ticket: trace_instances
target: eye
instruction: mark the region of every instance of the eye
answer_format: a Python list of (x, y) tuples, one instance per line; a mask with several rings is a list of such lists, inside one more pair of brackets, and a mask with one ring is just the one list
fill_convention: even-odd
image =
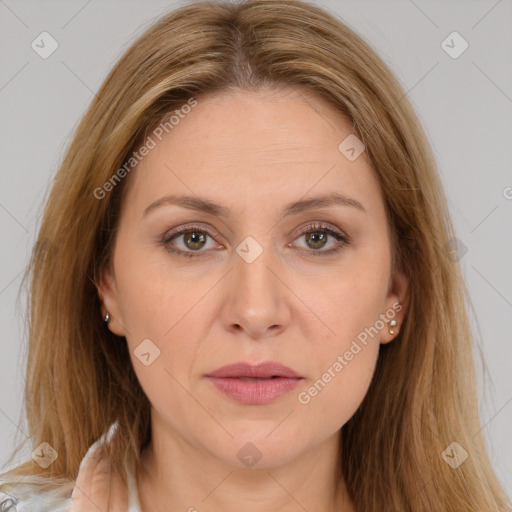
[(340, 251), (342, 248), (350, 243), (348, 237), (341, 232), (325, 224), (315, 224), (306, 226), (300, 230), (301, 234), (300, 239), (304, 239), (305, 246), (301, 246), (304, 248), (311, 254), (316, 255), (328, 255)]
[[(177, 255), (191, 258), (205, 256), (210, 249), (215, 249), (223, 246), (217, 245), (214, 239), (215, 233), (211, 234), (209, 229), (196, 225), (185, 225), (173, 230), (162, 237), (161, 242), (167, 251)], [(341, 232), (327, 224), (319, 223), (303, 227), (299, 231), (300, 235), (297, 240), (304, 239), (305, 245), (297, 244), (303, 249), (312, 256), (327, 256), (338, 252), (351, 242), (349, 238)], [(293, 243), (288, 246), (298, 246)]]
[(166, 234), (162, 239), (162, 243), (169, 252), (174, 253), (188, 257), (202, 256), (202, 253), (209, 249), (217, 247), (210, 233), (205, 229), (201, 227), (193, 225), (187, 225), (181, 227)]

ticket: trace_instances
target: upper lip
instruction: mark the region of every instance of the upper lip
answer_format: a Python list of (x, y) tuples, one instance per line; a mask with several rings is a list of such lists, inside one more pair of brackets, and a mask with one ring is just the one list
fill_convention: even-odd
[(259, 378), (284, 377), (285, 378), (303, 378), (296, 372), (288, 367), (276, 362), (271, 361), (258, 364), (252, 364), (245, 362), (240, 362), (224, 366), (214, 371), (207, 374), (208, 377), (225, 378), (250, 377)]

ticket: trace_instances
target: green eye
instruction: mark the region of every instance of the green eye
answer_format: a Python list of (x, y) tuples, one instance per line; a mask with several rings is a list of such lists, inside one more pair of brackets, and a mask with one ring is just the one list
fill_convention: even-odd
[[(307, 226), (301, 230), (300, 240), (304, 236), (305, 246), (302, 246), (308, 253), (314, 256), (327, 256), (337, 252), (350, 243), (348, 237), (324, 224), (318, 224)], [(323, 249), (328, 246), (330, 242), (330, 239), (332, 239), (331, 247), (327, 249)]]
[(203, 256), (203, 253), (207, 253), (207, 249), (215, 247), (212, 236), (206, 230), (199, 227), (187, 225), (164, 236), (161, 241), (162, 244), (169, 252), (183, 256), (190, 257)]
[(328, 234), (324, 232), (310, 232), (305, 234), (306, 243), (309, 244), (312, 249), (320, 249), (325, 246), (327, 242)]
[(207, 234), (203, 232), (193, 231), (189, 231), (181, 234), (183, 237), (183, 242), (187, 248), (193, 250), (197, 250), (202, 248), (206, 244), (206, 240)]

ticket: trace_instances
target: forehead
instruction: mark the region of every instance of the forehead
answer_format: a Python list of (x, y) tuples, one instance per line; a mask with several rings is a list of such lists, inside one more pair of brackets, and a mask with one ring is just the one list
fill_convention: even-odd
[[(253, 160), (270, 165), (279, 165), (282, 161), (301, 162), (304, 157), (307, 162), (317, 160), (321, 153), (328, 152), (325, 156), (334, 162), (339, 157), (338, 146), (340, 136), (347, 135), (353, 131), (350, 121), (340, 112), (324, 100), (306, 91), (290, 89), (280, 89), (271, 91), (238, 91), (219, 93), (199, 98), (197, 106), (174, 127), (168, 138), (173, 140), (170, 144), (176, 146), (188, 143), (193, 137), (195, 146), (207, 152), (205, 157), (214, 157), (225, 163), (236, 163), (241, 160), (249, 162)], [(200, 162), (203, 152), (187, 155), (194, 162)]]
[(348, 195), (369, 196), (374, 202), (380, 194), (374, 174), (365, 152), (352, 162), (340, 151), (339, 146), (347, 137), (355, 132), (349, 119), (325, 100), (307, 91), (286, 88), (269, 91), (232, 91), (197, 97), (197, 104), (186, 114), (181, 115), (178, 122), (167, 128), (160, 140), (154, 137), (155, 146), (141, 161), (133, 172), (130, 189), (131, 202), (143, 208), (147, 203), (167, 193), (183, 193), (213, 196), (219, 201), (239, 209), (255, 203), (270, 205), (274, 202), (290, 202), (310, 192), (322, 194), (333, 190)]

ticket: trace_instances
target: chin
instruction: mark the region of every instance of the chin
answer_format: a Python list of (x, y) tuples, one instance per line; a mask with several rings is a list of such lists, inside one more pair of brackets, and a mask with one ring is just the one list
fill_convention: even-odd
[(291, 435), (290, 436), (269, 436), (270, 430), (255, 429), (254, 435), (247, 433), (242, 436), (238, 436), (234, 435), (225, 445), (216, 450), (214, 455), (223, 460), (227, 465), (236, 467), (241, 469), (244, 468), (253, 470), (274, 468), (288, 464), (298, 457), (306, 447), (306, 443), (301, 443), (300, 439)]

